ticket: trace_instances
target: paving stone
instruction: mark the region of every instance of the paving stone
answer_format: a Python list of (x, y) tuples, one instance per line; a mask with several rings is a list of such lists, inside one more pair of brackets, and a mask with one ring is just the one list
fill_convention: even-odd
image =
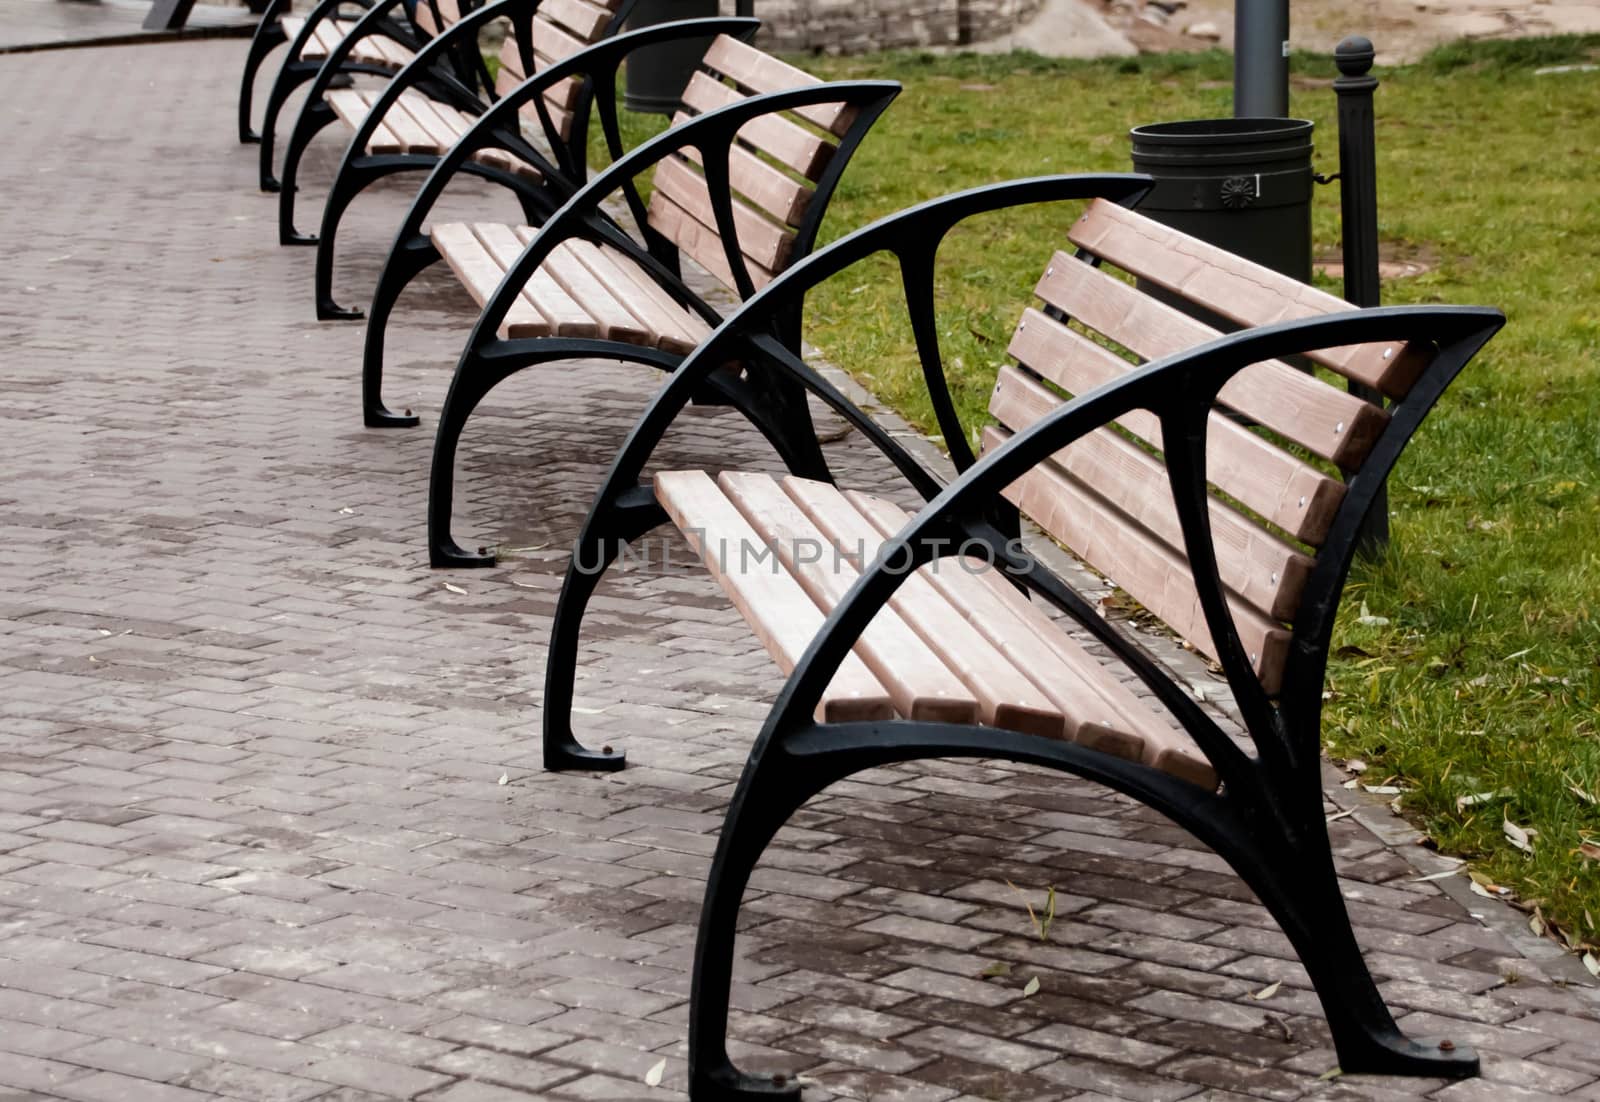
[[(543, 773), (538, 750), (544, 650), (564, 558), (612, 453), (660, 379), (622, 364), (523, 373), (494, 392), (463, 438), (456, 523), (464, 537), (513, 548), (501, 569), (445, 579), (425, 568), (423, 515), (432, 432), (365, 431), (355, 416), (362, 328), (311, 320), (308, 252), (275, 245), (275, 201), (254, 191), (254, 150), (233, 143), (231, 90), (246, 46), (237, 40), (0, 57), (2, 188), (26, 237), (0, 272), (8, 356), (0, 451), (0, 757), (0, 1088), (73, 1099), (361, 1099), (642, 1098), (644, 1073), (666, 1057), (665, 1098), (682, 1090), (690, 960), (709, 855), (748, 746), (783, 678), (684, 547), (603, 581), (578, 686), (582, 728), (628, 748), (630, 771), (609, 777)], [(1344, 890), (1369, 960), (1407, 1028), (1480, 1046), (1487, 1075), (1466, 1085), (1356, 1077), (1319, 1085), (1332, 1053), (1305, 974), (1266, 912), (1214, 856), (1143, 807), (1087, 783), (1005, 763), (934, 761), (869, 771), (828, 789), (781, 832), (752, 881), (737, 958), (731, 1045), (739, 1061), (812, 1077), (807, 1096), (942, 1102), (965, 1098), (1537, 1098), (1599, 1098), (1594, 987), (1552, 954), (1475, 919), (1379, 835), (1415, 833), (1380, 820), (1334, 824)], [(392, 326), (390, 397), (433, 421), (472, 315), (442, 266), (416, 281)], [(412, 180), (364, 194), (349, 213), (335, 282), (354, 303), (372, 286)], [(728, 411), (701, 409), (667, 443), (665, 462), (776, 469), (768, 449)], [(855, 433), (825, 446), (842, 481), (906, 493)], [(309, 150), (300, 205), (309, 219), (345, 140), (330, 129)], [(1055, 885), (1057, 921), (1041, 941), (1008, 880), (1036, 903)], [(39, 100), (71, 60), (73, 94)], [(453, 201), (470, 215), (490, 194), (469, 185)], [(1009, 962), (1009, 977), (979, 978), (992, 961)], [(1271, 1001), (1247, 996), (1282, 979)]]

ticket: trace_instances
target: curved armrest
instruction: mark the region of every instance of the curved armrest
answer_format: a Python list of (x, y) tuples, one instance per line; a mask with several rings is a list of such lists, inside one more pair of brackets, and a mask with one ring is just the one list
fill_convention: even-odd
[[(588, 80), (588, 91), (601, 82), (614, 89), (618, 67), (628, 54), (641, 47), (662, 42), (722, 33), (749, 38), (760, 24), (752, 19), (705, 19), (660, 24), (601, 41), (539, 71), (496, 100), (457, 141), (423, 181), (400, 228), (397, 240), (404, 243), (420, 233), (426, 218), (451, 181), (476, 152), (492, 147), (504, 148), (538, 166), (548, 178), (565, 179), (576, 189), (585, 178), (586, 118), (576, 116), (569, 141), (563, 142), (543, 108), (540, 116), (560, 165), (553, 165), (520, 137), (519, 111), (527, 102), (541, 103), (545, 91), (571, 76)], [(378, 111), (393, 101), (380, 98), (350, 148), (363, 150), (378, 122)], [(484, 14), (511, 4), (526, 4), (528, 0), (501, 0), (475, 14)], [(616, 131), (615, 103), (613, 90), (609, 126)], [(620, 156), (620, 137), (615, 138), (614, 160)], [(524, 41), (523, 28), (518, 28), (518, 42)]]
[(484, 307), (470, 337), (468, 346), (480, 349), (493, 339), (518, 293), (556, 244), (570, 236), (584, 236), (622, 249), (639, 261), (654, 278), (715, 325), (722, 319), (688, 290), (658, 257), (645, 251), (601, 216), (600, 204), (619, 188), (626, 190), (635, 219), (645, 227), (645, 212), (632, 183), (635, 176), (678, 151), (692, 147), (698, 151), (724, 246), (739, 273), (745, 265), (734, 238), (728, 175), (729, 150), (739, 129), (751, 120), (773, 112), (820, 104), (843, 103), (857, 108), (863, 116), (876, 117), (900, 91), (898, 83), (882, 81), (824, 83), (754, 96), (699, 115), (639, 145), (578, 191), (549, 218), (519, 256)]
[[(1407, 307), (1347, 312), (1274, 324), (1232, 334), (1137, 369), (1052, 411), (985, 457), (928, 503), (883, 549), (836, 608), (796, 668), (785, 692), (802, 709), (814, 707), (849, 647), (910, 571), (979, 537), (983, 507), (1008, 486), (1069, 444), (1136, 409), (1159, 416), (1169, 479), (1205, 620), (1260, 757), (1253, 761), (1169, 680), (1160, 676), (1149, 686), (1179, 717), (1228, 786), (1252, 785), (1268, 800), (1282, 783), (1315, 763), (1318, 751), (1316, 717), (1334, 615), (1362, 520), (1400, 451), (1446, 385), (1505, 322), (1500, 311), (1474, 307)], [(1207, 422), (1218, 391), (1241, 370), (1262, 361), (1368, 341), (1433, 342), (1439, 350), (1416, 388), (1392, 409), (1392, 419), (1364, 468), (1353, 480), (1303, 598), (1304, 613), (1297, 620), (1283, 699), (1289, 706), (1312, 710), (1285, 721), (1267, 700), (1255, 676), (1228, 609), (1211, 537), (1205, 464)], [(1015, 548), (994, 548), (999, 563), (1050, 598), (1049, 587), (1035, 585), (1045, 568)]]
[[(440, 72), (439, 61), (464, 42), (475, 43), (482, 27), (498, 18), (509, 18), (519, 41), (531, 36), (532, 18), (542, 0), (496, 0), (479, 8), (424, 44), (412, 60), (386, 84), (353, 136), (349, 148), (356, 156), (364, 151), (388, 111), (406, 90), (430, 79), (450, 88), (462, 101), (460, 106), (482, 107), (468, 102), (473, 99), (472, 91), (449, 74)], [(338, 70), (331, 56), (309, 95), (319, 95)]]
[[(399, 28), (390, 14), (397, 8), (404, 10), (407, 0), (374, 0), (367, 10), (330, 53), (313, 80), (307, 99), (308, 103), (315, 102), (324, 96), (335, 76), (342, 72), (356, 44), (365, 38)], [(407, 15), (407, 24), (414, 27)]]
[(949, 452), (960, 471), (974, 462), (965, 434), (953, 410), (939, 352), (931, 275), (940, 245), (953, 228), (971, 217), (1021, 206), (1105, 198), (1130, 206), (1150, 190), (1151, 177), (1134, 174), (1097, 174), (1036, 177), (980, 187), (937, 198), (883, 218), (794, 263), (732, 316), (680, 367), (662, 395), (674, 394), (686, 404), (692, 391), (717, 364), (740, 358), (730, 350), (740, 345), (795, 377), (865, 434), (926, 497), (938, 492), (939, 482), (872, 421), (780, 343), (755, 339), (774, 333), (785, 315), (797, 309), (811, 289), (867, 258), (886, 251), (896, 258), (923, 370)]

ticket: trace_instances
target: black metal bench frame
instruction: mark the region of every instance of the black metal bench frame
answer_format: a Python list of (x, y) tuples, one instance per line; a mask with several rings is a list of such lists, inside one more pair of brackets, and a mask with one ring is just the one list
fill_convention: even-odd
[[(280, 115), (293, 91), (329, 68), (329, 82), (335, 74), (363, 74), (390, 77), (395, 71), (387, 67), (349, 60), (349, 55), (359, 40), (381, 34), (414, 51), (420, 49), (431, 37), (417, 25), (407, 9), (407, 0), (373, 0), (369, 7), (360, 0), (319, 0), (294, 38), (269, 92), (261, 129), (253, 136), (258, 144), (258, 185), (263, 192), (274, 193), (282, 189), (282, 181), (274, 171), (277, 123)], [(302, 56), (322, 22), (341, 17), (351, 3), (361, 13), (335, 50), (326, 59), (307, 59)], [(256, 35), (285, 37), (280, 23), (264, 16)], [(249, 96), (241, 91), (241, 123), (248, 125)], [(247, 80), (255, 80), (249, 63), (257, 53), (254, 39), (247, 60)], [(429, 5), (437, 21), (440, 17), (433, 0), (415, 0)]]
[[(419, 48), (413, 61), (391, 77), (347, 146), (340, 173), (325, 202), (324, 224), (331, 206), (334, 227), (351, 200), (371, 182), (398, 171), (428, 169), (438, 162), (438, 155), (413, 153), (368, 155), (365, 148), (390, 108), (408, 91), (415, 91), (472, 115), (480, 115), (496, 98), (492, 81), (478, 49), (478, 35), (484, 26), (500, 17), (512, 22), (524, 65), (533, 63), (529, 35), (540, 0), (497, 0), (472, 11)], [(280, 245), (319, 245), (320, 236), (300, 233), (295, 227), (298, 170), (306, 149), (316, 134), (338, 117), (325, 98), (337, 76), (352, 69), (347, 56), (359, 38), (357, 26), (316, 73), (286, 145), (279, 193), (278, 228)], [(527, 210), (541, 210), (539, 189), (514, 174), (479, 165), (480, 174), (512, 190)], [(502, 144), (515, 155), (536, 165), (549, 163), (535, 148), (513, 133), (505, 136)], [(331, 303), (319, 300), (318, 317), (323, 320), (355, 316)], [(633, 0), (624, 0), (604, 33), (613, 33), (631, 9)], [(585, 99), (593, 93), (586, 87), (579, 92)], [(326, 262), (331, 268), (332, 255), (330, 243)]]
[[(386, 90), (359, 131), (351, 139), (325, 203), (317, 244), (314, 290), (318, 320), (362, 318), (361, 310), (339, 306), (333, 295), (335, 247), (340, 222), (351, 201), (373, 181), (399, 171), (430, 170), (410, 206), (382, 270), (370, 311), (366, 357), (375, 363), (370, 373), (381, 380), (382, 351), (388, 319), (401, 290), (440, 256), (421, 229), (437, 201), (458, 174), (478, 175), (514, 191), (530, 224), (538, 225), (585, 183), (588, 174), (587, 145), (591, 114), (598, 114), (609, 157), (613, 162), (624, 156), (615, 91), (619, 69), (630, 52), (653, 44), (725, 33), (747, 41), (760, 24), (751, 18), (670, 22), (608, 37), (534, 74), (495, 101), (443, 157), (416, 154), (372, 155), (365, 148), (388, 105), (400, 96), (404, 85)], [(543, 92), (571, 76), (583, 81), (566, 139), (562, 138), (544, 103)], [(464, 20), (460, 27), (513, 13), (520, 46), (536, 6), (525, 0), (499, 0)], [(542, 184), (494, 169), (471, 158), (487, 149), (504, 149), (540, 170)], [(521, 107), (534, 103), (554, 161), (523, 138), (519, 123)], [(415, 420), (380, 413), (381, 402), (366, 404), (364, 415), (369, 428), (416, 424)], [(634, 0), (622, 4), (624, 15)]]
[[(495, 564), (493, 553), (465, 551), (450, 535), (455, 455), (466, 418), (492, 388), (520, 370), (542, 363), (599, 358), (633, 362), (671, 372), (684, 360), (678, 353), (605, 339), (556, 337), (501, 339), (497, 332), (528, 279), (558, 243), (576, 237), (614, 247), (634, 260), (675, 299), (715, 326), (723, 316), (682, 281), (677, 246), (653, 228), (633, 179), (673, 153), (692, 148), (698, 152), (724, 253), (742, 300), (755, 294), (752, 277), (737, 243), (729, 178), (729, 153), (740, 127), (759, 116), (814, 105), (843, 103), (857, 112), (816, 184), (791, 246), (794, 258), (808, 255), (839, 179), (872, 125), (901, 89), (896, 82), (853, 81), (822, 84), (753, 96), (692, 118), (642, 144), (601, 173), (549, 217), (512, 266), (480, 314), (458, 363), (439, 419), (429, 481), (428, 540), (430, 563), (436, 567), (481, 567)], [(801, 387), (768, 371), (742, 376), (723, 371), (700, 385), (696, 399), (731, 405), (745, 415), (798, 470), (826, 471)], [(364, 364), (363, 399), (369, 423), (406, 423), (384, 408), (380, 398), (381, 362), (370, 358)], [(642, 247), (602, 210), (602, 204), (619, 190), (645, 239)], [(801, 317), (798, 303), (777, 323), (778, 338), (798, 350)], [(502, 103), (494, 109), (509, 114), (516, 104)], [(493, 125), (488, 115), (478, 126), (486, 131)], [(574, 743), (573, 754), (589, 756)]]
[[(685, 360), (642, 416), (620, 451), (578, 538), (556, 612), (547, 670), (544, 741), (547, 768), (614, 768), (603, 755), (576, 752), (570, 719), (579, 627), (586, 601), (623, 545), (668, 521), (649, 484), (640, 482), (645, 465), (666, 431), (721, 364), (734, 358), (818, 396), (873, 443), (928, 502), (865, 570), (825, 623), (793, 671), (756, 739), (726, 817), (707, 885), (694, 962), (689, 1048), (691, 1095), (698, 1100), (761, 1098), (798, 1093), (796, 1084), (740, 1072), (727, 1056), (726, 1035), (737, 914), (751, 870), (778, 829), (805, 801), (839, 779), (876, 766), (934, 757), (996, 758), (1047, 767), (1104, 784), (1161, 812), (1215, 850), (1257, 894), (1293, 944), (1322, 1001), (1343, 1072), (1455, 1077), (1477, 1074), (1478, 1058), (1465, 1044), (1407, 1038), (1396, 1025), (1361, 955), (1339, 887), (1326, 827), (1319, 771), (1322, 692), (1334, 619), (1364, 517), (1402, 450), (1443, 390), (1505, 321), (1497, 310), (1457, 307), (1370, 309), (1248, 329), (1141, 368), (1056, 410), (980, 461), (974, 459), (945, 385), (934, 320), (933, 261), (945, 234), (970, 216), (1025, 204), (1107, 198), (1132, 207), (1150, 183), (1146, 176), (1047, 177), (980, 188), (921, 205), (857, 231), (798, 263), (751, 299)], [(812, 717), (825, 689), (862, 631), (913, 569), (971, 546), (974, 540), (1019, 584), (1088, 631), (1139, 678), (1191, 736), (1223, 780), (1212, 792), (1144, 765), (1068, 743), (994, 728), (904, 720), (821, 724)], [(1405, 398), (1390, 406), (1391, 420), (1347, 490), (1301, 600), (1281, 694), (1269, 700), (1256, 678), (1223, 596), (1207, 511), (1206, 442), (1208, 416), (1221, 386), (1252, 363), (1334, 346), (1412, 340), (1431, 342), (1438, 351)], [(1135, 643), (1063, 580), (1012, 542), (1018, 515), (1000, 491), (1069, 443), (1137, 408), (1159, 417), (1173, 496), (1204, 616), (1255, 752), (1250, 755)], [(961, 477), (946, 487), (777, 337), (811, 288), (877, 252), (897, 260), (919, 355), (941, 427)]]

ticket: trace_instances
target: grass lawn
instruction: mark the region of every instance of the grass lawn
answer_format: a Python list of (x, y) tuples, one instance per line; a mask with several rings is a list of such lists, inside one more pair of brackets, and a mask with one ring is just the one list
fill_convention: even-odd
[[(1381, 71), (1377, 103), (1381, 235), (1389, 252), (1429, 264), (1427, 273), (1385, 285), (1386, 303), (1484, 303), (1504, 308), (1511, 322), (1452, 388), (1403, 459), (1392, 484), (1393, 544), (1383, 561), (1358, 566), (1340, 623), (1323, 728), (1329, 753), (1367, 762), (1362, 782), (1402, 787), (1401, 808), (1447, 852), (1469, 858), (1477, 880), (1511, 888), (1573, 943), (1600, 944), (1600, 469), (1600, 73), (1534, 74), (1535, 67), (1600, 58), (1600, 36), (1443, 47), (1419, 64)], [(861, 149), (830, 210), (826, 238), (923, 199), (982, 183), (1031, 174), (1129, 169), (1127, 129), (1141, 123), (1230, 114), (1231, 57), (1218, 52), (1098, 62), (1054, 62), (1023, 54), (984, 57), (889, 54), (799, 62), (825, 78), (888, 77), (906, 88)], [(995, 369), (1045, 258), (1064, 239), (1065, 215), (1030, 210), (983, 222), (948, 241), (941, 278), (945, 355), (968, 429), (980, 428)], [(928, 431), (934, 427), (888, 265), (816, 291), (807, 314), (807, 335), (883, 399)], [(1292, 113), (1317, 122), (1317, 171), (1336, 172), (1334, 69), (1327, 58), (1296, 56)], [(1314, 235), (1318, 255), (1337, 255), (1337, 191), (1318, 189)], [(1531, 854), (1509, 843), (1506, 822), (1531, 832)]]

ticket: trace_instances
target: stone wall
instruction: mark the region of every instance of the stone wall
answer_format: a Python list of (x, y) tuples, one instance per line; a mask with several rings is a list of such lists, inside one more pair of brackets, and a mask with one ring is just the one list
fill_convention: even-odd
[[(778, 51), (847, 54), (879, 49), (936, 46), (958, 46), (1004, 35), (1037, 13), (1044, 0), (755, 0), (755, 15), (764, 22), (759, 41), (765, 47)], [(732, 15), (732, 0), (723, 0), (724, 13)]]

